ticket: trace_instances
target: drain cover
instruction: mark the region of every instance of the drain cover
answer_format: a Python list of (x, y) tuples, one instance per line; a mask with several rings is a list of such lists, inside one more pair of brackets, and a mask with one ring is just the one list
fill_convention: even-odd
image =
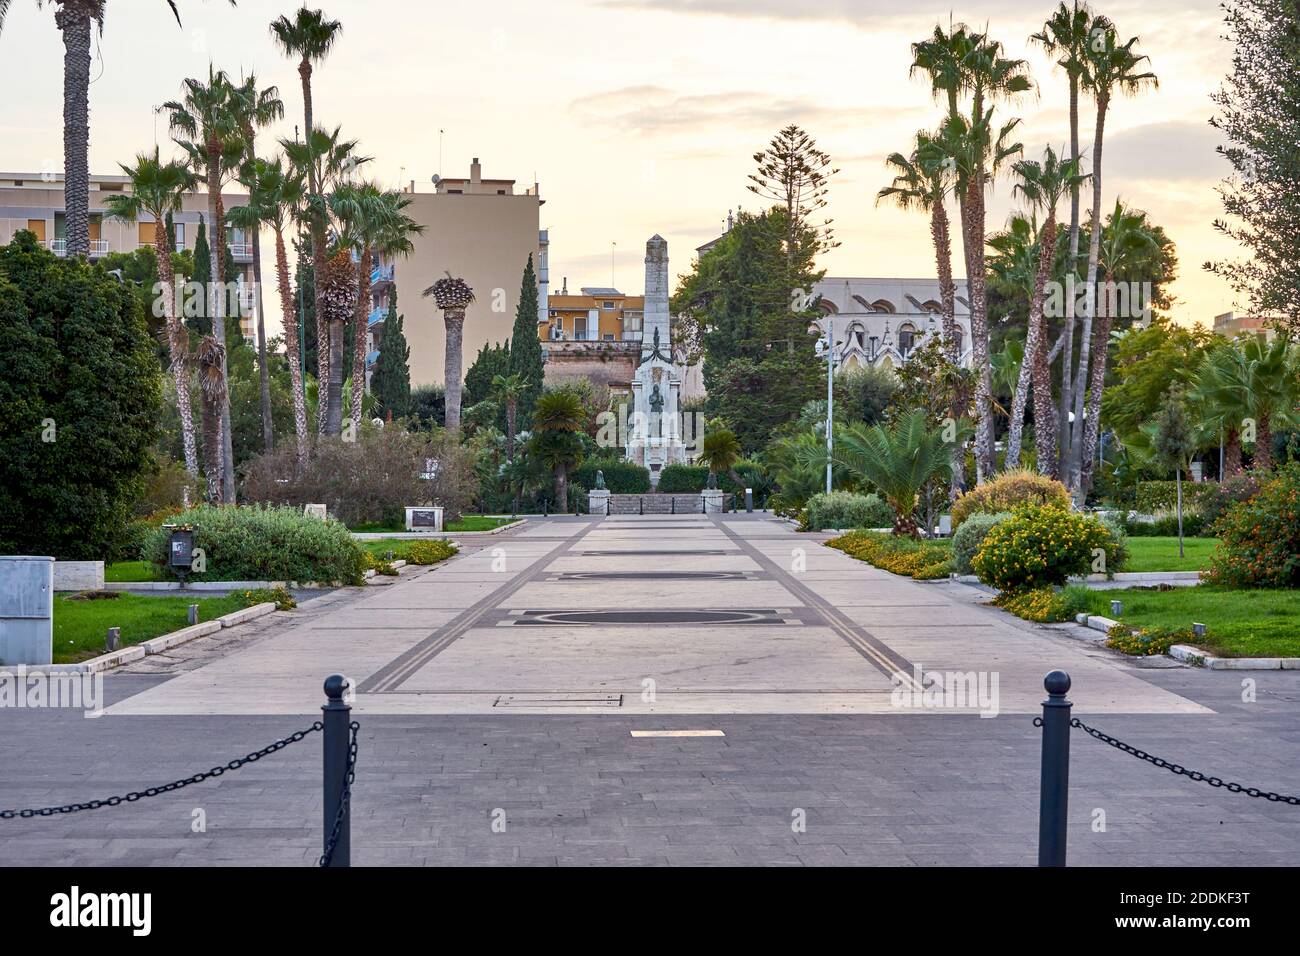
[(647, 609), (580, 610), (562, 611), (526, 610), (510, 619), (513, 626), (534, 625), (566, 626), (613, 625), (708, 625), (731, 624), (785, 624), (787, 619), (774, 609)]
[(577, 696), (543, 695), (501, 695), (494, 702), (493, 707), (557, 707), (561, 708), (574, 707), (589, 707), (618, 708), (622, 706), (623, 694), (608, 694), (606, 695)]

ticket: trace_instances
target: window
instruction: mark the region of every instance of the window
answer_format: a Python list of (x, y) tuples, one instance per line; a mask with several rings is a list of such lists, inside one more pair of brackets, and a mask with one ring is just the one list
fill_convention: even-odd
[(614, 341), (615, 337), (614, 333), (604, 333), (603, 338), (606, 341)]
[(615, 302), (612, 300), (604, 300), (602, 303), (602, 310), (614, 310), (615, 306)]
[(876, 335), (869, 338), (869, 356), (874, 359), (878, 350), (879, 339)]
[(138, 244), (141, 246), (152, 246), (155, 241), (157, 224), (153, 222), (138, 222)]
[(175, 249), (179, 251), (185, 249), (185, 223), (173, 222), (174, 243)]
[(899, 351), (905, 358), (912, 350), (915, 343), (915, 329), (909, 325), (900, 326), (899, 333)]
[(574, 338), (577, 340), (582, 340), (586, 338), (587, 330), (587, 317), (584, 315), (574, 317)]

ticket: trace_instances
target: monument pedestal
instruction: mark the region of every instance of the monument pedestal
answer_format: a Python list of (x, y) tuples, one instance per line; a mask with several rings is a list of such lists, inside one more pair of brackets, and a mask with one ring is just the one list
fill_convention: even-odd
[(610, 491), (607, 489), (593, 489), (588, 492), (588, 509), (590, 514), (596, 516), (606, 515), (609, 510), (609, 505)]
[(702, 505), (702, 511), (707, 514), (722, 513), (725, 506), (725, 497), (724, 492), (720, 489), (705, 489), (700, 494)]

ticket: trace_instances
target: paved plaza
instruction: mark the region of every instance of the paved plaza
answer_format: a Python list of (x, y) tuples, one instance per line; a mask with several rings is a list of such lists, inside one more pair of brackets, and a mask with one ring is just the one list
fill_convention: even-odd
[[(986, 605), (982, 590), (951, 582), (913, 582), (857, 562), (767, 515), (533, 519), (513, 532), (467, 540), (460, 556), (430, 569), (414, 569), (387, 586), (336, 591), (253, 625), (194, 642), (106, 677), (109, 707), (99, 720), (57, 710), (0, 710), (0, 808), (96, 798), (181, 777), (258, 748), (318, 717), (324, 675), (343, 672), (356, 686), (354, 713), (362, 725), (353, 822), (354, 862), (362, 864), (1031, 864), (1036, 850), (1041, 678), (1054, 667), (1071, 673), (1076, 715), (1119, 738), (1187, 766), (1265, 789), (1300, 793), (1300, 672), (1209, 672), (1119, 657), (1066, 628), (1034, 626)], [(320, 743), (314, 737), (220, 779), (140, 803), (50, 819), (0, 821), (0, 855), (14, 863), (307, 864), (320, 852)], [(1081, 864), (1292, 864), (1300, 860), (1300, 811), (1187, 781), (1076, 732), (1073, 743), (1070, 861)], [(898, 706), (918, 669), (997, 676), (996, 716), (980, 716), (981, 706)]]

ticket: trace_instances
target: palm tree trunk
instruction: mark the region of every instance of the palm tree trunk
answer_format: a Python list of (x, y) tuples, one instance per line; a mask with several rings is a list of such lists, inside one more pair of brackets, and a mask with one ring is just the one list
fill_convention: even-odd
[(977, 420), (975, 440), (977, 483), (981, 483), (993, 475), (995, 469), (994, 432), (985, 275), (983, 173), (979, 172), (971, 181), (965, 206), (966, 230), (969, 236), (968, 250), (972, 351), (976, 377), (975, 399)]
[(1032, 383), (1034, 406), (1034, 425), (1036, 456), (1036, 467), (1039, 474), (1054, 478), (1059, 476), (1059, 463), (1057, 457), (1059, 453), (1057, 411), (1052, 394), (1051, 369), (1046, 336), (1040, 334), (1037, 352), (1025, 358), (1032, 361)]
[[(1104, 307), (1100, 307), (1093, 338), (1093, 348), (1095, 355), (1090, 374), (1089, 390), (1081, 456), (1082, 463), (1081, 476), (1081, 493), (1085, 495), (1091, 486), (1100, 431), (1100, 416), (1108, 354), (1109, 338), (1112, 318), (1108, 302)], [(1114, 275), (1108, 272), (1105, 278), (1105, 286), (1109, 291)], [(1105, 301), (1098, 297), (1098, 301)]]
[(282, 323), (284, 330), (293, 396), (298, 463), (300, 468), (306, 466), (309, 444), (306, 405), (303, 389), (301, 359), (298, 335), (298, 320), (290, 287), (288, 261), (282, 231), (277, 229), (275, 233), (276, 241), (275, 249), (278, 286), (282, 309)]
[(512, 465), (514, 461), (515, 445), (515, 440), (517, 425), (517, 402), (512, 400), (507, 402), (506, 412), (507, 418), (507, 458)]
[(1272, 443), (1270, 415), (1266, 412), (1260, 412), (1256, 424), (1256, 439), (1253, 452), (1253, 470), (1261, 474), (1272, 470)]
[[(226, 248), (224, 216), (224, 201), (222, 197), (218, 178), (215, 205), (213, 256), (215, 286), (219, 310), (214, 318), (214, 329), (218, 324), (221, 328), (220, 343), (227, 346), (225, 323), (228, 298), (224, 281)], [(230, 406), (229, 402), (228, 347), (224, 347), (221, 356), (221, 373), (223, 385), (221, 400), (222, 421), (221, 426), (223, 451), (222, 468), (222, 490), (224, 503), (234, 504), (236, 500)]]
[(198, 464), (194, 417), (188, 385), (187, 334), (177, 315), (174, 283), (175, 279), (170, 258), (170, 242), (165, 222), (156, 222), (154, 246), (158, 269), (165, 323), (168, 336), (170, 366), (177, 394), (177, 403), (181, 426), (184, 457), (187, 472), (195, 478), (198, 474)]
[(354, 351), (352, 364), (351, 419), (355, 429), (360, 427), (362, 412), (362, 403), (365, 390), (365, 361), (367, 353), (366, 344), (368, 328), (368, 317), (371, 305), (371, 283), (370, 279), (372, 252), (370, 247), (366, 246), (362, 251), (358, 279), (358, 298), (355, 310), (355, 324)]
[(89, 73), (91, 62), (91, 18), (89, 5), (81, 3), (62, 3), (55, 14), (56, 24), (60, 30), (65, 48), (64, 67), (64, 122), (65, 212), (67, 256), (89, 256), (88, 161), (89, 127), (88, 118)]
[[(957, 342), (957, 328), (955, 320), (955, 286), (952, 273), (951, 258), (951, 237), (949, 220), (944, 203), (940, 200), (933, 203), (931, 210), (931, 231), (935, 249), (937, 273), (939, 279), (942, 326), (947, 356), (954, 365), (960, 365), (960, 349)], [(964, 490), (962, 481), (964, 450), (961, 443), (954, 443), (952, 454), (953, 463), (950, 473), (949, 500), (953, 503)], [(957, 396), (949, 413), (955, 421), (961, 417), (961, 409), (957, 407)]]
[[(444, 318), (446, 329), (445, 362), (444, 380), (445, 384), (445, 423), (448, 430), (459, 430), (461, 420), (463, 327), (465, 318), (465, 310), (460, 307), (444, 310)], [(557, 477), (557, 488), (562, 479)]]
[(1242, 450), (1239, 430), (1235, 429), (1228, 429), (1225, 436), (1224, 455), (1224, 474), (1220, 476), (1220, 480), (1242, 474)]
[(556, 466), (555, 477), (555, 491), (557, 500), (555, 509), (556, 513), (568, 513), (567, 484), (567, 473), (568, 467), (566, 463), (561, 463)]
[[(1072, 289), (1067, 289), (1071, 294), (1067, 297), (1062, 352), (1061, 381), (1059, 405), (1053, 416), (1056, 448), (1054, 457), (1057, 464), (1053, 474), (1059, 474), (1069, 456), (1069, 412), (1072, 400), (1071, 376), (1073, 368), (1073, 347), (1075, 327), (1075, 297)], [(1078, 259), (1080, 235), (1080, 183), (1074, 182), (1071, 187), (1070, 256), (1068, 262), (1067, 276), (1074, 276)], [(1072, 72), (1069, 81), (1070, 141), (1072, 159), (1077, 169), (1080, 156), (1079, 143), (1079, 77)], [(1036, 402), (1036, 431), (1038, 406)]]
[(1083, 491), (1082, 487), (1083, 419), (1087, 389), (1093, 321), (1097, 304), (1097, 276), (1102, 225), (1101, 220), (1101, 172), (1103, 137), (1108, 98), (1102, 91), (1098, 96), (1094, 146), (1092, 161), (1092, 208), (1089, 255), (1085, 289), (1087, 305), (1082, 328), (1078, 369), (1073, 388), (1074, 421), (1070, 425), (1070, 445), (1068, 466), (1065, 470), (1067, 486), (1081, 505)]
[[(325, 315), (323, 288), (326, 269), (326, 236), (325, 223), (314, 213), (310, 220), (310, 233), (312, 248), (316, 329), (317, 334), (318, 434), (338, 434), (329, 430), (329, 424), (333, 417), (329, 405), (330, 362), (332, 358), (330, 343), (330, 325)], [(315, 156), (311, 154), (312, 133), (314, 129), (313, 106), (311, 87), (312, 66), (309, 58), (305, 56), (300, 60), (299, 71), (304, 101), (305, 141), (308, 147), (308, 161), (307, 166), (309, 195), (319, 196), (320, 186), (317, 180)]]
[[(1055, 255), (1056, 231), (1055, 210), (1050, 210), (1039, 237), (1040, 253), (1027, 325), (1024, 355), (1019, 371), (1010, 417), (1005, 464), (1006, 469), (1017, 468), (1019, 464), (1026, 407), (1034, 368), (1043, 346), (1042, 328), (1046, 285), (1051, 273)], [(1035, 429), (1041, 427), (1036, 418)]]
[(202, 412), (204, 439), (204, 468), (208, 503), (221, 504), (221, 478), (222, 464), (220, 422), (220, 403), (201, 391)]
[[(222, 346), (221, 373), (223, 382), (228, 381), (225, 358), (226, 332), (224, 317), (224, 231), (221, 222), (224, 217), (220, 180), (220, 145), (214, 141), (207, 143), (207, 201), (212, 240), (210, 244), (213, 265), (206, 296), (212, 336)], [(216, 460), (223, 470), (218, 476), (220, 490), (216, 500), (221, 503), (233, 502), (233, 477), (227, 483), (225, 470), (230, 451), (227, 441), (229, 410), (228, 397), (218, 401), (215, 420), (216, 434), (208, 432), (207, 413), (205, 409), (205, 446), (215, 440), (221, 447), (222, 453)]]
[(262, 278), (260, 252), (260, 227), (254, 225), (252, 238), (253, 268), (256, 298), (257, 320), (256, 332), (257, 338), (261, 404), (261, 412), (265, 453), (273, 452), (274, 443), (269, 372), (262, 290)]

